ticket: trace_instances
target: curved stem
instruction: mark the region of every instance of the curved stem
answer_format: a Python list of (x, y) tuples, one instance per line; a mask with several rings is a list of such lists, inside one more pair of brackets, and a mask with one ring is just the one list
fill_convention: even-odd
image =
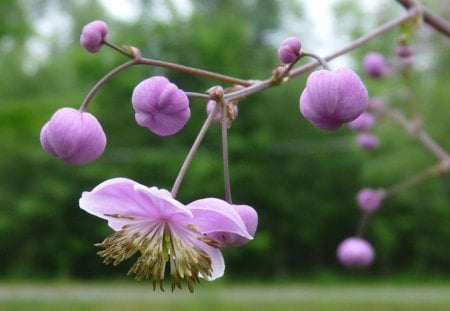
[(231, 189), (230, 182), (229, 168), (228, 145), (228, 135), (227, 137), (228, 128), (227, 107), (225, 102), (222, 101), (215, 106), (221, 106), (222, 112), (221, 124), (222, 140), (222, 147), (223, 169), (224, 180), (225, 194), (225, 199), (228, 203), (232, 203)]
[(94, 86), (89, 92), (86, 96), (82, 104), (79, 109), (81, 111), (86, 111), (90, 102), (99, 89), (110, 79), (115, 75), (127, 68), (137, 64), (137, 60), (133, 59), (117, 67), (108, 73), (94, 85)]
[(325, 59), (314, 53), (301, 51), (301, 55), (311, 57), (317, 60), (324, 69), (329, 71), (330, 69), (328, 65), (328, 64)]
[(191, 74), (197, 75), (213, 79), (229, 83), (247, 86), (251, 85), (252, 83), (248, 81), (212, 72), (187, 66), (177, 64), (164, 61), (157, 60), (146, 58), (142, 58), (138, 60), (138, 64), (142, 64), (166, 68), (186, 73)]
[[(323, 57), (327, 61), (329, 61), (347, 53), (361, 46), (402, 23), (410, 19), (414, 18), (417, 14), (417, 8), (412, 8), (408, 10), (406, 15), (397, 18), (390, 21), (371, 32), (353, 41), (344, 47), (340, 49), (335, 52)], [(308, 64), (302, 66), (296, 69), (291, 71), (290, 76), (291, 78), (297, 76), (314, 68), (319, 65), (319, 61), (315, 61)]]
[[(413, 8), (408, 10), (407, 14), (390, 21), (371, 32), (355, 40), (335, 52), (323, 57), (324, 61), (329, 61), (349, 52), (361, 46), (402, 23), (417, 16), (417, 8)], [(251, 85), (243, 89), (231, 93), (225, 94), (225, 98), (230, 101), (250, 95), (275, 85), (273, 82), (272, 78), (255, 82)], [(321, 63), (316, 60), (312, 62), (290, 71), (288, 77), (291, 78), (298, 76), (317, 67)], [(246, 81), (250, 83), (251, 81)]]
[(198, 149), (206, 133), (214, 118), (214, 115), (218, 112), (219, 105), (218, 104), (208, 116), (202, 127), (199, 132), (192, 146), (182, 165), (174, 183), (171, 190), (172, 197), (175, 198), (176, 196), (182, 181), (192, 161), (194, 156)]
[(200, 99), (209, 100), (211, 99), (211, 96), (207, 94), (194, 92), (185, 92), (185, 93), (188, 97)]

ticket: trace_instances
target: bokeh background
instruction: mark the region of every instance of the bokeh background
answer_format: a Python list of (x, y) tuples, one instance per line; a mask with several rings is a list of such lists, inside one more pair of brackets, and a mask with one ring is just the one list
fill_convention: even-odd
[[(109, 40), (138, 47), (144, 56), (206, 69), (246, 79), (266, 79), (277, 62), (276, 50), (284, 38), (291, 35), (300, 37), (305, 50), (327, 54), (404, 11), (395, 1), (384, 0), (369, 7), (358, 1), (331, 1), (327, 7), (311, 7), (309, 1), (274, 1), (256, 0), (128, 1), (134, 9), (129, 12), (107, 1), (4, 0), (0, 5), (0, 280), (99, 280), (124, 278), (131, 263), (127, 262), (116, 268), (104, 266), (93, 245), (111, 232), (106, 223), (79, 210), (78, 201), (81, 194), (108, 178), (124, 176), (145, 184), (169, 189), (206, 115), (204, 100), (191, 100), (192, 118), (182, 132), (172, 137), (159, 138), (135, 123), (130, 98), (134, 86), (151, 75), (164, 75), (186, 91), (202, 92), (218, 82), (162, 69), (139, 66), (125, 71), (106, 84), (88, 107), (100, 120), (108, 137), (108, 146), (103, 156), (94, 163), (83, 166), (70, 166), (46, 154), (39, 144), (40, 129), (56, 109), (66, 106), (78, 108), (90, 88), (108, 71), (126, 60), (123, 56), (105, 47), (98, 54), (88, 54), (78, 43), (83, 24), (101, 18), (109, 24)], [(231, 180), (234, 202), (254, 206), (260, 214), (259, 228), (254, 241), (243, 247), (224, 251), (227, 267), (225, 280), (268, 282), (283, 280), (407, 279), (413, 280), (450, 279), (450, 176), (442, 176), (400, 193), (386, 201), (381, 211), (370, 220), (366, 236), (376, 249), (377, 257), (373, 266), (364, 271), (350, 272), (340, 267), (335, 257), (336, 246), (345, 238), (354, 234), (361, 215), (355, 203), (355, 195), (361, 187), (384, 187), (418, 172), (436, 162), (435, 158), (392, 121), (382, 120), (374, 130), (381, 140), (381, 148), (370, 152), (361, 150), (355, 143), (355, 133), (345, 127), (331, 134), (314, 128), (298, 113), (298, 99), (307, 79), (305, 75), (286, 84), (246, 98), (239, 106), (239, 115), (229, 131)], [(446, 150), (450, 150), (449, 39), (424, 25), (414, 37), (413, 44), (417, 52), (415, 69), (411, 83), (417, 96), (424, 127)], [(394, 30), (329, 65), (333, 67), (350, 66), (360, 73), (372, 96), (380, 97), (388, 104), (399, 109), (407, 107), (408, 90), (395, 70), (399, 63), (394, 51), (399, 30)], [(208, 133), (179, 191), (178, 198), (182, 203), (209, 196), (223, 197), (220, 126), (213, 126)], [(384, 53), (394, 72), (383, 80), (372, 81), (361, 71), (361, 59), (369, 50)], [(423, 1), (442, 16), (450, 17), (449, 5), (445, 0)]]

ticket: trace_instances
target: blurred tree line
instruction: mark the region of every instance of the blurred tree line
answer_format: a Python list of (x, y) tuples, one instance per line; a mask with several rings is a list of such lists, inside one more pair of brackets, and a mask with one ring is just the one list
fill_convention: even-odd
[[(160, 1), (136, 1), (141, 7), (140, 16), (131, 22), (112, 18), (97, 1), (68, 2), (47, 0), (23, 2), (8, 0), (0, 4), (0, 182), (0, 277), (71, 277), (84, 278), (124, 276), (119, 272), (102, 264), (93, 244), (102, 240), (111, 231), (104, 222), (79, 210), (78, 201), (82, 191), (87, 191), (108, 178), (125, 176), (145, 184), (170, 189), (179, 168), (206, 115), (204, 101), (191, 100), (192, 118), (183, 131), (173, 137), (161, 138), (136, 125), (130, 99), (134, 85), (152, 75), (165, 75), (186, 91), (203, 91), (217, 83), (159, 68), (135, 67), (114, 78), (97, 94), (89, 109), (101, 122), (108, 137), (107, 151), (99, 160), (86, 166), (70, 166), (46, 154), (39, 145), (39, 130), (54, 111), (63, 106), (78, 107), (91, 86), (114, 66), (124, 61), (123, 56), (105, 48), (99, 54), (87, 54), (78, 43), (81, 26), (95, 19), (104, 19), (110, 26), (109, 38), (114, 42), (138, 46), (144, 55), (249, 79), (266, 79), (276, 63), (276, 46), (286, 36), (295, 35), (308, 42), (308, 28), (280, 29), (286, 22), (286, 13), (301, 21), (303, 14), (301, 3), (294, 1), (240, 1), (200, 0), (192, 1), (192, 14), (183, 14), (172, 0), (163, 5), (167, 18), (158, 18), (155, 8)], [(364, 186), (383, 187), (433, 164), (435, 159), (390, 121), (383, 122), (375, 129), (382, 142), (381, 149), (371, 153), (361, 151), (354, 142), (354, 134), (347, 128), (331, 133), (319, 131), (298, 115), (298, 99), (306, 81), (304, 76), (285, 85), (251, 96), (240, 104), (238, 118), (230, 130), (229, 137), (232, 191), (235, 202), (252, 205), (259, 211), (260, 223), (255, 240), (246, 246), (225, 251), (228, 275), (257, 278), (311, 276), (327, 273), (346, 273), (335, 261), (335, 250), (340, 241), (354, 233), (360, 214), (355, 203), (355, 193)], [(377, 251), (376, 264), (362, 275), (386, 275), (394, 273), (411, 273), (422, 276), (450, 276), (450, 235), (449, 176), (443, 176), (401, 193), (386, 202), (381, 212), (371, 219), (367, 235)], [(448, 39), (424, 27), (415, 38), (418, 56), (417, 67), (412, 83), (419, 99), (426, 130), (450, 151), (449, 75), (450, 59)], [(186, 202), (209, 196), (223, 197), (223, 185), (219, 126), (212, 126), (178, 193), (179, 201)], [(336, 7), (336, 19), (341, 26), (335, 32), (350, 39), (403, 12), (393, 1), (387, 1), (382, 14), (367, 16), (351, 1), (340, 1)], [(405, 100), (404, 87), (400, 78), (394, 76), (385, 81), (371, 81), (362, 74), (371, 94), (401, 108)], [(364, 53), (373, 50), (381, 51), (395, 63), (395, 39), (399, 32), (395, 30), (350, 54), (348, 61), (360, 72), (360, 60)], [(48, 19), (57, 33), (37, 32), (48, 27)], [(116, 269), (126, 271), (129, 266), (123, 264)]]

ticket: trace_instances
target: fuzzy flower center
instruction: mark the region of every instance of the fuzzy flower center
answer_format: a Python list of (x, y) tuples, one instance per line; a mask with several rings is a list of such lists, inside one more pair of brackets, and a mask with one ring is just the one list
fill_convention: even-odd
[(199, 277), (208, 278), (212, 273), (212, 265), (210, 256), (201, 248), (202, 243), (217, 248), (218, 242), (200, 233), (198, 228), (193, 225), (182, 226), (178, 224), (175, 225), (166, 220), (150, 221), (146, 219), (139, 220), (138, 218), (124, 215), (114, 214), (109, 216), (117, 218), (124, 218), (134, 221), (126, 225), (120, 230), (107, 237), (104, 241), (94, 245), (105, 249), (96, 253), (103, 258), (106, 265), (111, 263), (115, 266), (139, 252), (140, 256), (130, 269), (127, 275), (134, 274), (137, 280), (152, 278), (154, 291), (159, 283), (160, 290), (164, 291), (164, 279), (167, 261), (170, 263), (171, 287), (172, 291), (177, 287), (181, 289), (181, 280), (185, 278), (190, 292), (194, 291), (194, 285), (200, 282)]

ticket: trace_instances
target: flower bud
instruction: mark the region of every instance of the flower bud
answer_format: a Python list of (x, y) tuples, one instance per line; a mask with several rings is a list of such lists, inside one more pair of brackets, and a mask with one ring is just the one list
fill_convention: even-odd
[[(229, 104), (231, 105), (226, 107), (227, 111), (227, 123), (228, 129), (231, 125), (231, 122), (237, 117), (238, 113), (238, 109), (237, 105), (235, 105)], [(217, 123), (221, 124), (223, 111), (222, 107), (219, 107), (213, 119), (215, 123)], [(212, 112), (217, 104), (217, 102), (213, 100), (209, 100), (206, 107), (206, 111), (208, 115)]]
[(363, 58), (363, 67), (366, 73), (371, 77), (376, 78), (380, 78), (386, 75), (388, 71), (384, 56), (380, 53), (372, 52), (372, 53), (365, 54), (367, 55)]
[(41, 145), (48, 153), (57, 157), (71, 164), (83, 164), (97, 159), (103, 152), (106, 146), (106, 137), (100, 124), (96, 118), (91, 114), (87, 112), (83, 112), (72, 108), (61, 108), (53, 114), (50, 120), (44, 126), (41, 131), (40, 136)]
[(357, 203), (360, 209), (366, 213), (372, 213), (379, 209), (380, 206), (383, 198), (381, 192), (378, 191), (370, 188), (365, 188), (361, 190), (360, 190), (357, 195)]
[(370, 129), (374, 126), (375, 122), (375, 118), (372, 114), (367, 112), (363, 112), (359, 117), (349, 123), (349, 125), (353, 130), (358, 131), (365, 131)]
[(377, 149), (379, 146), (379, 140), (375, 135), (368, 133), (360, 133), (357, 137), (357, 143), (364, 149), (370, 149), (368, 150)]
[(161, 76), (154, 76), (141, 82), (134, 88), (132, 96), (132, 104), (135, 111), (135, 117), (136, 121), (140, 126), (149, 128), (154, 133), (161, 136), (173, 135), (182, 129), (189, 119), (190, 115), (189, 101), (185, 92), (180, 89), (166, 78)]
[(350, 237), (341, 242), (337, 250), (337, 257), (341, 264), (349, 268), (361, 268), (369, 266), (373, 261), (375, 256), (373, 248), (367, 241), (358, 237)]
[(370, 97), (368, 108), (373, 111), (375, 111), (380, 110), (384, 108), (384, 102), (381, 98), (373, 97), (371, 99)]
[(402, 58), (408, 58), (412, 56), (413, 56), (414, 52), (412, 47), (409, 45), (401, 45), (397, 47), (396, 52), (397, 55)]
[(368, 105), (368, 93), (366, 88), (357, 74), (350, 69), (343, 68), (336, 71), (321, 70), (313, 72), (307, 79), (306, 86), (300, 97), (300, 111), (304, 117), (308, 119), (313, 125), (325, 130), (335, 130), (342, 126), (342, 124), (352, 121), (362, 114)]
[(97, 20), (87, 24), (83, 27), (81, 36), (80, 37), (80, 42), (83, 47), (88, 51), (92, 53), (95, 53), (99, 51), (105, 39), (108, 32), (108, 27), (105, 21)]
[(299, 55), (300, 53), (301, 47), (301, 43), (299, 39), (295, 37), (288, 37), (288, 38), (284, 40), (281, 46), (278, 50), (278, 56), (281, 62), (286, 63), (284, 64), (289, 64), (295, 61)]
[[(232, 208), (238, 213), (242, 220), (248, 232), (252, 237), (255, 235), (258, 223), (258, 215), (256, 211), (251, 207), (247, 205), (231, 205)], [(240, 246), (245, 244), (249, 242), (250, 240), (240, 235), (227, 232), (214, 232), (207, 235), (220, 243), (220, 247), (231, 247)]]

